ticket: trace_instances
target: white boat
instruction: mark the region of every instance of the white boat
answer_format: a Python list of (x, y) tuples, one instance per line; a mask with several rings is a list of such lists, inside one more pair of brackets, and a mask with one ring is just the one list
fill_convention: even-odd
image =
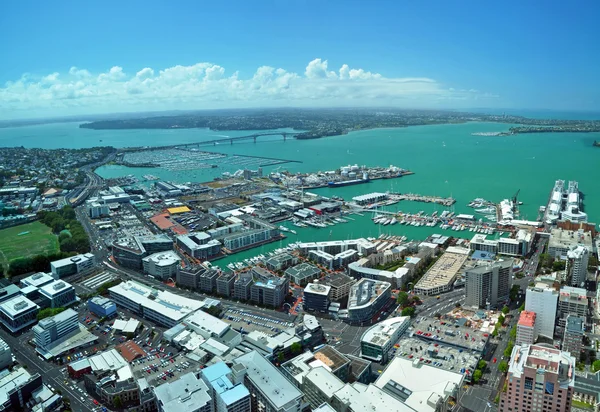
[(279, 228), (281, 231), (288, 232), (290, 231), (290, 229), (282, 225), (280, 226), (279, 227)]
[(396, 218), (392, 218), (390, 222), (391, 225), (394, 225), (398, 223), (397, 219)]
[(296, 234), (298, 233), (294, 230), (290, 229), (290, 231), (292, 234)]
[(485, 207), (487, 208), (477, 209), (475, 211), (476, 213), (485, 214), (491, 214), (496, 212), (495, 208), (491, 207)]

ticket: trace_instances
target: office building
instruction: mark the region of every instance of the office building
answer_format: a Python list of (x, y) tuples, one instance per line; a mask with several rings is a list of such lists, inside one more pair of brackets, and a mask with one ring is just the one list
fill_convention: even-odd
[(351, 287), (356, 283), (356, 280), (351, 277), (347, 275), (342, 273), (337, 272), (335, 273), (329, 274), (322, 278), (319, 282), (324, 285), (331, 287), (330, 292), (330, 299), (335, 302), (342, 300), (349, 296)]
[(520, 314), (519, 320), (517, 326), (517, 334), (515, 343), (518, 345), (529, 345), (535, 343), (535, 333), (536, 313), (524, 310)]
[(283, 271), (292, 266), (296, 264), (298, 258), (288, 253), (283, 253), (270, 257), (265, 263), (267, 269), (277, 272), (278, 271)]
[(173, 249), (173, 241), (163, 233), (158, 235), (153, 235), (132, 237), (123, 239), (113, 242), (112, 247), (113, 257), (118, 264), (125, 267), (139, 270), (143, 268), (142, 259), (147, 256), (156, 253), (169, 251)]
[(566, 322), (567, 315), (573, 315), (585, 319), (588, 314), (589, 308), (589, 300), (587, 296), (587, 290), (582, 288), (563, 286), (560, 290), (558, 300), (558, 326), (564, 329)]
[(585, 329), (585, 323), (584, 318), (572, 315), (568, 315), (566, 319), (566, 324), (563, 337), (562, 346), (562, 350), (571, 354), (576, 360), (580, 357), (583, 346), (583, 340)]
[(181, 259), (176, 252), (170, 250), (168, 251), (155, 253), (142, 259), (143, 271), (148, 274), (160, 280), (165, 280), (176, 277), (178, 267), (180, 266)]
[(281, 307), (289, 291), (289, 281), (285, 278), (272, 277), (266, 280), (259, 280), (253, 283), (250, 288), (250, 300), (255, 303), (275, 308)]
[(475, 234), (471, 240), (469, 245), (471, 251), (482, 251), (494, 254), (498, 253), (498, 240), (489, 240), (485, 234)]
[(251, 412), (251, 405), (250, 394), (247, 388), (239, 381), (237, 382), (233, 381), (233, 377), (232, 370), (223, 362), (218, 362), (201, 370), (201, 377), (209, 388), (213, 402), (214, 412)]
[(180, 287), (189, 288), (194, 290), (199, 288), (199, 281), (200, 275), (207, 269), (203, 266), (188, 266), (184, 267), (178, 266), (176, 276), (176, 284)]
[(21, 288), (25, 288), (29, 286), (32, 286), (39, 289), (40, 288), (55, 280), (52, 275), (47, 273), (40, 272), (20, 280), (20, 284)]
[(52, 276), (56, 279), (60, 279), (62, 277), (78, 273), (93, 267), (95, 263), (95, 257), (92, 253), (87, 253), (51, 262), (50, 264)]
[(35, 338), (36, 346), (44, 350), (53, 343), (62, 340), (80, 331), (79, 330), (79, 324), (77, 312), (71, 309), (68, 309), (54, 316), (41, 320), (37, 325), (32, 328)]
[(172, 327), (194, 312), (202, 307), (203, 303), (195, 299), (191, 299), (165, 291), (157, 290), (137, 282), (133, 281), (128, 281), (112, 287), (108, 289), (111, 298), (115, 303), (143, 316), (148, 319), (154, 321), (163, 326)]
[(266, 227), (258, 229), (253, 229), (233, 234), (224, 238), (223, 243), (224, 247), (230, 251), (234, 252), (254, 247), (270, 241), (279, 237), (279, 230), (270, 225)]
[(39, 306), (27, 298), (22, 296), (16, 296), (1, 303), (0, 304), (0, 322), (9, 330), (14, 333), (37, 322), (37, 315), (39, 311)]
[(516, 345), (512, 351), (507, 378), (507, 390), (501, 392), (499, 411), (503, 412), (512, 411), (570, 411), (574, 392), (575, 358), (567, 352), (562, 351), (546, 345)]
[(42, 298), (43, 306), (46, 307), (56, 308), (61, 307), (66, 307), (76, 302), (77, 299), (74, 287), (70, 284), (61, 280), (56, 280), (39, 288), (39, 296)]
[(312, 408), (316, 408), (323, 404), (331, 401), (336, 392), (340, 390), (344, 387), (344, 383), (327, 368), (323, 366), (319, 366), (311, 369), (304, 377), (302, 383), (302, 390), (306, 400)]
[(493, 308), (502, 306), (509, 297), (510, 290), (512, 285), (512, 277), (513, 259), (508, 259), (480, 265), (470, 268), (465, 271), (465, 276), (466, 280), (465, 287), (465, 306), (481, 308)]
[(110, 212), (109, 206), (102, 200), (96, 200), (92, 201), (85, 202), (87, 203), (87, 208), (90, 219), (96, 219), (102, 217), (109, 216)]
[(330, 302), (329, 295), (332, 287), (318, 283), (310, 283), (304, 288), (303, 301), (303, 309), (306, 311), (316, 311), (322, 313), (327, 313), (329, 306)]
[(245, 301), (250, 300), (250, 296), (251, 286), (253, 283), (253, 279), (250, 273), (246, 272), (246, 273), (240, 273), (234, 282), (234, 299)]
[(445, 253), (438, 258), (438, 259), (429, 269), (417, 283), (414, 288), (415, 293), (423, 295), (436, 295), (450, 290), (456, 280), (461, 269), (468, 258), (470, 251), (465, 248), (452, 246), (447, 248)]
[(201, 378), (200, 372), (191, 372), (181, 376), (178, 380), (167, 383), (164, 383), (158, 387), (154, 388), (154, 392), (159, 412), (213, 412), (214, 410), (209, 388)]
[(234, 273), (230, 272), (223, 272), (219, 274), (216, 283), (216, 290), (218, 294), (222, 296), (231, 297), (233, 294), (234, 289), (234, 285), (236, 277)]
[(191, 257), (202, 261), (210, 259), (220, 254), (221, 250), (221, 244), (218, 240), (212, 239), (212, 236), (205, 232), (194, 232), (188, 234), (177, 236), (175, 241), (177, 246), (185, 253)]
[(554, 259), (566, 259), (568, 252), (571, 250), (581, 246), (585, 247), (588, 251), (593, 250), (593, 242), (592, 233), (581, 229), (576, 231), (566, 230), (560, 228), (551, 229), (550, 239), (548, 243), (548, 252)]
[(302, 256), (308, 256), (310, 251), (315, 250), (319, 250), (327, 253), (331, 255), (336, 255), (348, 250), (356, 250), (361, 256), (367, 256), (376, 252), (376, 245), (364, 238), (357, 238), (359, 239), (341, 240), (334, 241), (314, 242), (300, 243), (297, 250), (299, 251)]
[(600, 408), (600, 372), (593, 373), (575, 374), (574, 393), (573, 398), (574, 400), (588, 404), (594, 411), (598, 411)]
[(1, 371), (12, 365), (13, 361), (12, 360), (12, 352), (10, 348), (6, 342), (2, 339), (0, 337), (0, 371)]
[(284, 273), (291, 283), (300, 286), (305, 286), (309, 283), (317, 279), (321, 276), (321, 270), (317, 267), (308, 263), (305, 262), (289, 268)]
[(251, 395), (252, 407), (252, 411), (279, 412), (300, 412), (302, 405), (302, 392), (289, 382), (274, 365), (254, 350), (233, 360), (232, 373), (232, 380), (235, 382), (243, 382)]
[(367, 359), (384, 364), (388, 361), (390, 353), (393, 347), (410, 325), (410, 317), (393, 317), (384, 320), (372, 326), (364, 332), (361, 338), (361, 352), (360, 356)]
[(117, 309), (116, 305), (112, 300), (99, 296), (95, 296), (87, 301), (88, 310), (93, 313), (97, 316), (101, 318), (106, 317), (111, 317), (117, 315)]
[(461, 397), (465, 380), (465, 375), (459, 372), (442, 369), (419, 361), (401, 357), (395, 357), (376, 380), (374, 386), (401, 402), (404, 407), (403, 411), (433, 412), (442, 411), (450, 411), (454, 402)]
[(351, 287), (348, 303), (348, 317), (351, 322), (366, 322), (371, 321), (384, 306), (390, 303), (391, 293), (391, 286), (389, 282), (384, 282), (367, 279), (361, 279), (356, 284)]
[(376, 269), (366, 266), (372, 263), (370, 257), (368, 258), (362, 258), (355, 262), (350, 263), (348, 266), (348, 274), (356, 279), (360, 279), (364, 278), (381, 281), (386, 281), (390, 283), (394, 289), (400, 289), (408, 282), (409, 274), (409, 270), (404, 267), (400, 267), (394, 271), (391, 271)]
[(27, 403), (31, 400), (34, 392), (41, 388), (43, 384), (41, 375), (37, 374), (30, 375), (23, 367), (17, 367), (11, 371), (7, 369), (0, 371), (0, 411), (15, 411), (28, 409)]
[(567, 252), (567, 274), (571, 285), (577, 287), (583, 287), (587, 278), (587, 274), (589, 255), (589, 250), (583, 246), (577, 246)]
[(525, 309), (527, 311), (536, 313), (535, 332), (535, 341), (541, 335), (552, 339), (554, 334), (554, 330), (556, 319), (559, 292), (539, 281), (535, 286), (528, 287), (526, 292)]

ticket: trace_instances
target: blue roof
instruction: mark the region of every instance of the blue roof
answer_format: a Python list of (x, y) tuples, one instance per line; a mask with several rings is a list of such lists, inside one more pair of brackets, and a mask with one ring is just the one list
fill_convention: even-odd
[(490, 261), (494, 260), (496, 254), (489, 252), (477, 250), (472, 254), (471, 258), (473, 259), (482, 260), (486, 260)]
[(245, 397), (249, 396), (249, 392), (245, 386), (241, 384), (237, 385), (230, 381), (227, 375), (231, 373), (231, 369), (223, 362), (219, 362), (202, 370), (203, 377), (210, 382), (210, 384), (214, 390), (221, 398), (225, 404), (230, 405)]
[(240, 384), (229, 390), (224, 393), (220, 394), (220, 396), (226, 405), (230, 405), (250, 395), (248, 390), (245, 386)]
[(203, 369), (202, 373), (208, 381), (212, 382), (213, 381), (232, 372), (229, 367), (223, 362), (219, 362)]

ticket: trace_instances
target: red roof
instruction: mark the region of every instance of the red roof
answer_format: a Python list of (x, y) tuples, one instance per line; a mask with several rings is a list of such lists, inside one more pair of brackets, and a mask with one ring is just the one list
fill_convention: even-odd
[(535, 324), (536, 314), (535, 312), (527, 311), (522, 311), (519, 320), (518, 325), (523, 326), (530, 327), (534, 327)]
[(116, 347), (121, 353), (124, 358), (129, 362), (141, 357), (145, 357), (146, 355), (145, 351), (138, 345), (133, 341), (129, 340), (120, 345)]

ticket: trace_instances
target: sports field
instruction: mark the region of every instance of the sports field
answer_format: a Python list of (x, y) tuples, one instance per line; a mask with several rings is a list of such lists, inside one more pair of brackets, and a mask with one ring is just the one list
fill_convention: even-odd
[(11, 260), (21, 257), (27, 257), (42, 254), (59, 252), (58, 238), (52, 233), (50, 228), (39, 222), (35, 222), (0, 230), (0, 264), (7, 270), (8, 264)]

